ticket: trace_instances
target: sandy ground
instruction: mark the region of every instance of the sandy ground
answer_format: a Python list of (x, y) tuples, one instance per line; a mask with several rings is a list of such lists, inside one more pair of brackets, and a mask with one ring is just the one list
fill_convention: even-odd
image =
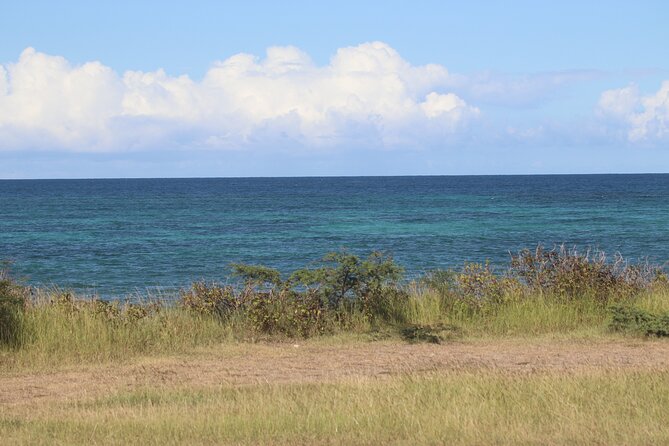
[(549, 372), (577, 372), (591, 370), (647, 369), (669, 370), (669, 342), (660, 340), (568, 341), (513, 341), (450, 343), (441, 345), (380, 342), (333, 345), (311, 344), (258, 344), (224, 345), (187, 356), (140, 358), (120, 364), (92, 365), (64, 368), (46, 372), (6, 374), (0, 377), (0, 407), (29, 406), (45, 402), (79, 400), (119, 391), (148, 386), (195, 386), (246, 385), (264, 383), (318, 383), (360, 378), (378, 378), (406, 373), (491, 370), (507, 374), (519, 374)]

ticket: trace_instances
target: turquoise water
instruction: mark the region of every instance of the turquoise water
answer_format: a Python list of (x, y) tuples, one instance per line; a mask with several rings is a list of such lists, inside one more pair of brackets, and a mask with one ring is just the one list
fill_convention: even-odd
[(0, 259), (12, 260), (14, 273), (34, 285), (50, 284), (111, 295), (182, 286), (196, 279), (222, 280), (227, 274), (229, 262), (263, 263), (287, 272), (315, 260), (330, 251), (344, 249), (363, 254), (373, 250), (386, 250), (413, 275), (434, 268), (458, 267), (465, 260), (507, 264), (509, 252), (541, 243), (550, 246), (557, 243), (617, 251), (634, 260), (646, 256), (657, 263), (669, 262), (669, 175), (608, 175), (306, 178), (46, 180), (0, 180)]

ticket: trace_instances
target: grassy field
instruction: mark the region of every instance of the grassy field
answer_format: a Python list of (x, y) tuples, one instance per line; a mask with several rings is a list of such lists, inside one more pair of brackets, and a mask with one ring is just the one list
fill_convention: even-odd
[[(144, 357), (116, 366), (88, 366), (38, 373), (4, 375), (15, 391), (4, 388), (6, 396), (19, 391), (24, 392), (0, 406), (0, 437), (10, 444), (613, 444), (669, 444), (669, 368), (666, 362), (645, 361), (644, 352), (669, 356), (669, 344), (658, 340), (626, 348), (623, 344), (589, 340), (576, 343), (552, 340), (529, 345), (530, 355), (520, 342), (501, 343), (472, 341), (458, 344), (450, 363), (447, 356), (448, 345), (400, 345), (387, 342), (328, 347), (306, 344), (299, 347), (270, 345), (214, 347), (191, 355), (157, 359)], [(338, 367), (332, 357), (354, 357), (346, 367)], [(568, 369), (550, 358), (558, 355), (569, 361)], [(608, 353), (594, 361), (589, 354), (604, 350)], [(502, 359), (514, 356), (522, 361)], [(399, 350), (403, 359), (393, 354)]]
[[(633, 444), (669, 444), (669, 341), (632, 332), (614, 333), (609, 327), (611, 315), (605, 308), (589, 303), (561, 303), (540, 298), (506, 304), (493, 312), (471, 314), (434, 311), (439, 301), (434, 294), (414, 295), (407, 306), (409, 324), (424, 324), (441, 335), (438, 345), (405, 338), (400, 327), (390, 324), (377, 326), (363, 319), (338, 331), (306, 339), (250, 331), (243, 320), (221, 320), (175, 307), (128, 322), (111, 322), (89, 308), (77, 311), (55, 305), (34, 306), (22, 314), (21, 324), (28, 336), (20, 346), (0, 350), (0, 436), (6, 444)], [(665, 310), (666, 291), (640, 296), (636, 304), (654, 311)]]
[(566, 251), (537, 252), (515, 258), (512, 271), (497, 276), (486, 265), (468, 264), (459, 272), (440, 272), (410, 283), (398, 283), (398, 268), (387, 258), (372, 255), (365, 261), (345, 254), (327, 258), (329, 267), (295, 272), (288, 280), (272, 269), (238, 264), (243, 281), (236, 287), (200, 282), (183, 291), (175, 305), (113, 301), (79, 297), (67, 291), (30, 289), (0, 275), (0, 438), (7, 444), (606, 444), (669, 444), (669, 288), (665, 274), (642, 266), (616, 264)]

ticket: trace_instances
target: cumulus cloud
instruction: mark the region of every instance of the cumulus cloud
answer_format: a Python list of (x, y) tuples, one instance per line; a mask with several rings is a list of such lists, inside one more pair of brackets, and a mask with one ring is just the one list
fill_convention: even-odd
[(121, 100), (123, 96), (123, 85), (112, 70), (95, 61), (73, 68), (64, 58), (45, 55), (30, 48), (22, 53), (17, 63), (3, 66), (0, 85), (0, 144), (5, 147), (50, 145), (54, 141), (63, 146), (102, 143), (109, 137), (107, 123), (112, 116), (121, 113)]
[(656, 142), (669, 140), (669, 80), (663, 82), (656, 93), (643, 96), (635, 84), (624, 88), (608, 90), (602, 93), (598, 105), (598, 112), (601, 117), (611, 122), (614, 129), (622, 129), (623, 135), (629, 142)]
[(30, 148), (81, 151), (111, 151), (167, 147), (230, 148), (283, 144), (317, 148), (356, 144), (371, 147), (387, 147), (422, 144), (458, 137), (481, 112), (447, 89), (453, 82), (451, 74), (441, 65), (412, 66), (388, 45), (379, 41), (338, 49), (327, 65), (317, 67), (306, 53), (294, 47), (271, 47), (263, 59), (249, 54), (239, 54), (213, 64), (202, 79), (197, 81), (187, 76), (171, 76), (161, 70), (151, 72), (129, 71), (120, 75), (97, 61), (74, 66), (62, 57), (44, 54), (28, 47), (17, 61), (0, 67), (0, 149), (15, 150)]

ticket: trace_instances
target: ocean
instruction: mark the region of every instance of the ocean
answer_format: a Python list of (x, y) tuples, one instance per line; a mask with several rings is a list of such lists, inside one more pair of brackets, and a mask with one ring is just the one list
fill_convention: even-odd
[(262, 264), (287, 272), (310, 264), (329, 252), (343, 249), (363, 255), (377, 249), (391, 254), (410, 276), (439, 268), (458, 268), (466, 261), (490, 261), (499, 270), (507, 266), (510, 252), (540, 244), (551, 247), (557, 244), (617, 252), (634, 261), (645, 258), (662, 265), (669, 260), (669, 174), (641, 174), (635, 175), (441, 176), (160, 179), (28, 180), (0, 180), (0, 260), (11, 261), (12, 274), (31, 285), (50, 285), (110, 297), (161, 291), (167, 293), (194, 280), (226, 280), (231, 262)]

